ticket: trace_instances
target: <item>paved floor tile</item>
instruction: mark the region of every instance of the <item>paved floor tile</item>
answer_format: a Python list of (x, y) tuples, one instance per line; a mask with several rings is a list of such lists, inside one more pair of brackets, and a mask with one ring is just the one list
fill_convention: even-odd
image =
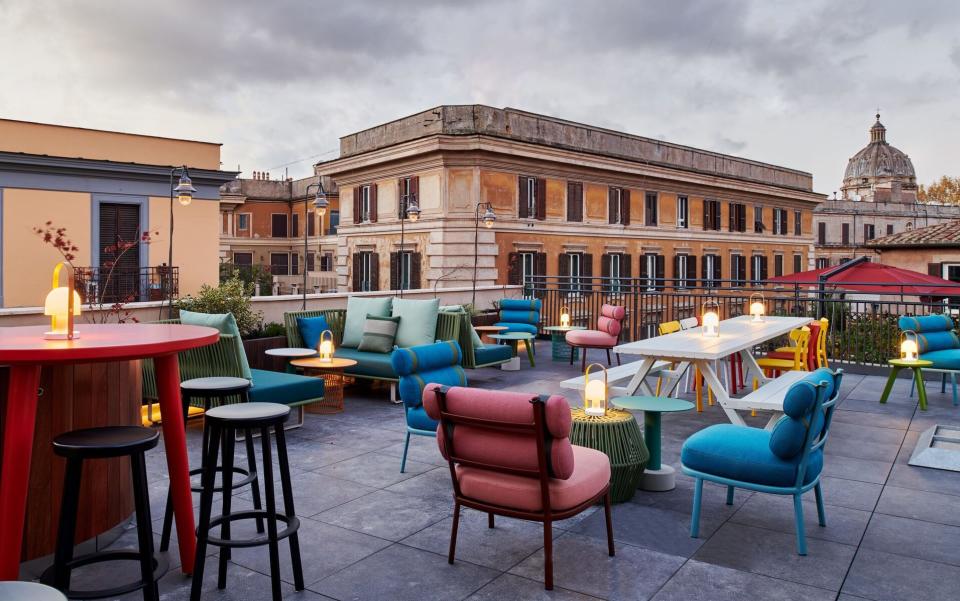
[(875, 514), (871, 520), (863, 540), (862, 548), (872, 549), (931, 561), (935, 561), (960, 566), (960, 527), (879, 514)]
[(843, 587), (842, 592), (877, 601), (956, 601), (960, 589), (960, 568), (944, 564), (896, 555), (876, 550), (861, 548), (858, 552)]
[[(834, 506), (825, 505), (827, 527), (819, 526), (814, 496), (812, 491), (804, 495), (803, 509), (804, 513), (805, 531), (808, 538), (816, 538), (855, 546), (859, 544), (871, 515), (869, 512)], [(791, 496), (756, 493), (730, 518), (730, 522), (771, 529), (790, 534), (795, 533), (795, 524), (793, 500)]]
[(379, 490), (314, 516), (318, 520), (355, 531), (393, 541), (398, 541), (428, 526), (435, 524), (452, 514), (453, 503), (436, 501)]
[(769, 601), (832, 601), (835, 596), (833, 592), (765, 576), (728, 568), (722, 566), (691, 560), (686, 563), (666, 585), (653, 597), (653, 601), (743, 601), (750, 599)]
[(866, 511), (873, 510), (884, 486), (878, 484), (827, 476), (821, 476), (821, 483), (825, 504), (833, 505)]
[[(881, 484), (885, 482), (890, 471), (893, 459), (882, 461), (855, 458), (837, 455), (831, 455), (825, 458), (822, 474), (826, 476), (832, 476), (865, 482)], [(831, 440), (828, 439), (828, 447)]]
[(542, 581), (536, 581), (510, 574), (504, 574), (485, 586), (466, 600), (469, 601), (501, 601), (509, 599), (522, 599), (526, 601), (593, 601), (598, 598), (556, 587), (551, 591), (545, 591)]
[(960, 526), (960, 496), (921, 491), (891, 486), (886, 486), (883, 491), (876, 512), (885, 514), (956, 526)]
[[(703, 514), (701, 524), (701, 538), (690, 538), (690, 518), (688, 514), (628, 503), (614, 506), (612, 521), (615, 540), (675, 555), (690, 557), (720, 525), (725, 518)], [(606, 536), (604, 512), (598, 511), (572, 531), (604, 540)]]
[(368, 453), (320, 468), (314, 472), (356, 482), (363, 485), (379, 488), (386, 487), (434, 468), (435, 466), (414, 461), (408, 459), (405, 472), (400, 473), (400, 461), (391, 456), (374, 453)]

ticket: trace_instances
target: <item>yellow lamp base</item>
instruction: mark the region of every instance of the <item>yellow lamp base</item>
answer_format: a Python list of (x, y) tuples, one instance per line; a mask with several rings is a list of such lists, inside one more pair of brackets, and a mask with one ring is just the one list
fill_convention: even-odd
[(47, 340), (59, 340), (76, 339), (80, 337), (80, 332), (75, 329), (71, 338), (66, 332), (57, 332), (51, 331), (43, 333), (43, 338)]

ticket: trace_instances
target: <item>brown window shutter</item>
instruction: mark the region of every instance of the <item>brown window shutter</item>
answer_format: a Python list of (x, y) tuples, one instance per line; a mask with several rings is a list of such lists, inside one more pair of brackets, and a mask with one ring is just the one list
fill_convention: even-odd
[[(722, 255), (715, 255), (715, 260), (716, 280), (723, 280), (722, 259)], [(722, 282), (718, 282), (718, 286), (723, 286)]]
[(360, 272), (361, 254), (355, 252), (352, 257), (352, 291), (359, 291), (361, 287), (360, 284)]
[(559, 286), (561, 291), (566, 294), (569, 294), (570, 288), (570, 273), (569, 269), (570, 261), (570, 253), (562, 253), (558, 255), (558, 264)]
[(583, 222), (583, 210), (582, 185), (576, 182), (568, 182), (567, 189), (567, 220), (570, 222)]
[(656, 257), (656, 287), (659, 289), (663, 289), (665, 280), (665, 256), (658, 254)]
[(547, 253), (535, 253), (534, 258), (534, 275), (541, 277), (547, 276)]
[(712, 219), (710, 209), (710, 201), (704, 199), (702, 204), (703, 208), (703, 229), (706, 230), (712, 228)]
[(765, 282), (768, 278), (768, 256), (763, 256), (761, 260), (761, 267), (760, 280)]
[(697, 274), (696, 261), (697, 259), (695, 255), (688, 255), (687, 260), (687, 266), (686, 277), (688, 281), (688, 285), (692, 286), (696, 285)]
[(706, 257), (710, 255), (705, 255), (704, 260), (701, 265), (701, 279), (705, 284), (707, 281), (707, 264)]
[(518, 195), (518, 218), (528, 218), (528, 188), (527, 181), (529, 178), (521, 175), (518, 179), (519, 194)]
[(626, 253), (621, 255), (621, 277), (627, 279), (632, 277), (631, 260), (631, 255)]
[(512, 252), (508, 256), (508, 276), (507, 280), (508, 285), (520, 285), (521, 273), (520, 253)]
[(398, 290), (400, 286), (400, 252), (390, 252), (390, 290)]
[(736, 216), (735, 205), (732, 203), (728, 203), (728, 230), (732, 232), (736, 230)]
[(605, 252), (601, 257), (601, 277), (603, 278), (602, 285), (602, 289), (605, 291), (609, 290), (610, 288), (609, 284), (606, 279), (610, 277), (610, 271), (611, 255)]
[(681, 278), (682, 274), (680, 272), (680, 264), (679, 259), (680, 255), (675, 254), (673, 258), (673, 285), (676, 286), (677, 284), (677, 280)]
[(546, 182), (544, 178), (538, 178), (536, 181), (536, 213), (535, 218), (539, 220), (545, 220), (546, 216)]
[(419, 206), (419, 176), (411, 176), (410, 181), (410, 195), (416, 202)]
[(398, 203), (397, 201), (398, 210), (397, 215), (398, 219), (403, 219), (403, 211), (405, 202), (404, 193), (404, 188), (405, 178), (402, 177), (398, 179), (397, 191), (397, 195)]
[(418, 251), (417, 253), (412, 253), (411, 258), (410, 289), (419, 289), (422, 287), (421, 278), (421, 269), (422, 255)]
[(942, 271), (942, 263), (928, 263), (928, 274), (932, 276), (939, 277), (943, 278)]
[(581, 257), (581, 276), (586, 280), (582, 282), (582, 288), (586, 291), (592, 291), (592, 283), (591, 279), (593, 275), (593, 255), (585, 252)]
[(626, 189), (623, 189), (621, 197), (621, 212), (623, 221), (623, 225), (630, 225), (631, 221), (631, 203), (630, 190)]
[(615, 219), (616, 209), (616, 205), (615, 188), (609, 186), (608, 191), (608, 223), (613, 225), (616, 221)]
[(371, 253), (371, 291), (379, 291), (379, 253)]
[(361, 223), (361, 205), (360, 198), (362, 191), (362, 186), (359, 186), (354, 189), (353, 200), (353, 223), (357, 224)]
[(377, 198), (377, 193), (378, 185), (375, 183), (370, 185), (370, 222), (373, 223), (377, 222), (378, 211)]

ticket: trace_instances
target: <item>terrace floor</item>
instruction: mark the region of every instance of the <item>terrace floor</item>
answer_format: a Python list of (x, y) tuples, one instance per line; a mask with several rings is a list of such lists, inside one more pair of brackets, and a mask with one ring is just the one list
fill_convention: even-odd
[[(555, 534), (555, 592), (543, 591), (540, 525), (498, 517), (496, 530), (488, 530), (484, 514), (467, 510), (461, 521), (456, 565), (446, 563), (453, 505), (449, 474), (432, 438), (413, 437), (406, 474), (398, 472), (405, 426), (401, 407), (385, 402), (385, 388), (349, 388), (345, 412), (337, 415), (307, 415), (304, 427), (289, 433), (288, 440), (307, 591), (294, 592), (286, 545), (280, 545), (287, 599), (425, 600), (574, 599), (736, 600), (761, 599), (924, 601), (958, 599), (960, 579), (960, 473), (913, 467), (906, 464), (920, 433), (936, 422), (960, 424), (960, 412), (933, 382), (928, 384), (930, 409), (922, 413), (907, 395), (908, 380), (899, 380), (889, 403), (880, 406), (883, 377), (846, 374), (828, 446), (823, 479), (828, 527), (818, 527), (812, 493), (805, 507), (809, 556), (796, 555), (791, 499), (738, 490), (733, 507), (724, 505), (724, 488), (706, 485), (700, 539), (688, 535), (693, 480), (678, 473), (678, 488), (666, 493), (637, 492), (632, 501), (614, 506), (613, 522), (618, 553), (614, 559), (606, 555), (602, 512), (594, 510), (556, 525)], [(216, 590), (216, 562), (207, 562), (204, 599), (267, 600), (269, 595), (267, 548), (234, 550), (226, 592)], [(538, 367), (509, 373), (491, 369), (468, 372), (471, 386), (560, 394), (559, 381), (579, 374), (578, 369), (549, 361), (549, 344), (541, 342)], [(664, 417), (664, 460), (677, 467), (683, 439), (707, 425), (727, 421), (718, 406)], [(170, 572), (160, 582), (162, 600), (188, 599), (191, 581), (174, 568), (180, 563), (173, 544)], [(160, 518), (167, 487), (162, 449), (150, 455), (153, 516)], [(75, 584), (110, 578), (109, 568), (99, 567), (76, 573)], [(199, 425), (190, 427), (191, 465), (199, 464)], [(237, 492), (234, 508), (250, 506), (248, 490)], [(135, 545), (135, 531), (124, 534), (116, 545)]]

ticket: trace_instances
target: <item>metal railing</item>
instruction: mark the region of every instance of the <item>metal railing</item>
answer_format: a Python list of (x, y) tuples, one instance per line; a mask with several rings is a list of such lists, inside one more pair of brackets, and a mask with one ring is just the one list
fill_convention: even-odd
[(179, 267), (155, 266), (154, 267), (136, 268), (78, 267), (75, 272), (76, 288), (85, 303), (94, 304), (108, 304), (164, 300), (171, 291), (174, 298), (179, 293)]
[[(898, 356), (899, 340), (898, 317), (902, 315), (923, 315), (946, 312), (956, 317), (960, 314), (960, 283), (956, 284), (956, 296), (931, 298), (911, 295), (908, 287), (883, 283), (871, 284), (884, 290), (867, 293), (837, 289), (830, 283), (822, 291), (816, 284), (789, 285), (729, 280), (712, 280), (705, 286), (704, 281), (691, 279), (683, 281), (670, 279), (531, 276), (524, 280), (523, 295), (542, 300), (541, 328), (559, 324), (561, 309), (565, 307), (570, 311), (571, 324), (594, 329), (602, 304), (620, 305), (627, 310), (621, 342), (643, 339), (656, 336), (661, 323), (699, 316), (707, 299), (719, 303), (721, 319), (748, 314), (751, 295), (762, 292), (766, 315), (825, 317), (831, 320), (827, 342), (829, 360), (842, 365), (871, 366), (886, 365), (887, 359)], [(775, 340), (757, 351), (762, 352), (783, 344), (784, 340)]]

